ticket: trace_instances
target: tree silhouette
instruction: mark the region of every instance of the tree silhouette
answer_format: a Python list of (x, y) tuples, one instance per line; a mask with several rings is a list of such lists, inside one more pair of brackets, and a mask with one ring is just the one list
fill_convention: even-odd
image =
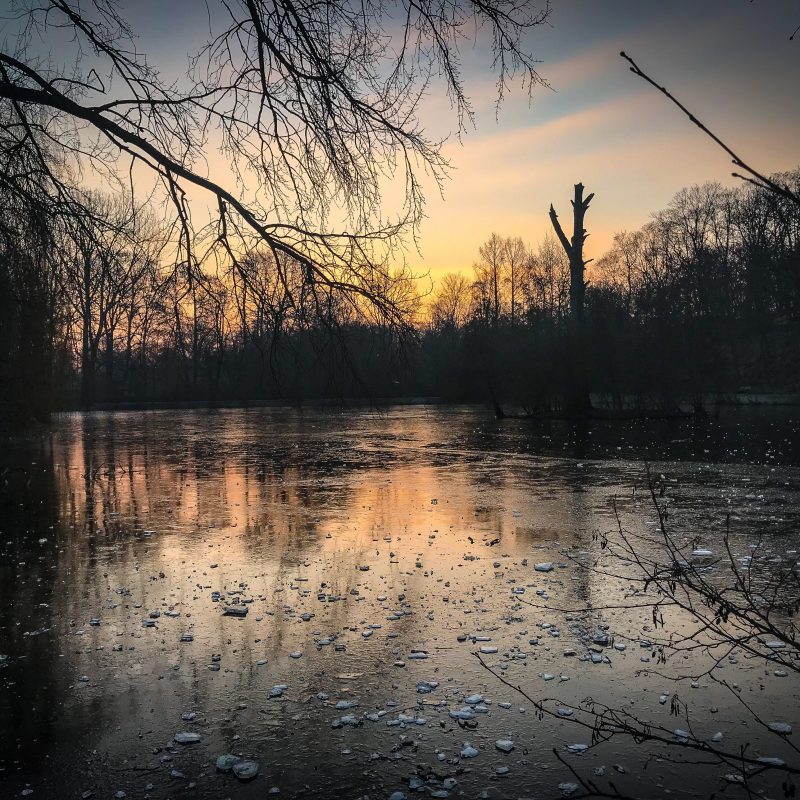
[[(378, 308), (387, 321), (401, 325), (404, 319), (382, 290), (398, 237), (421, 220), (423, 197), (417, 170), (425, 168), (440, 182), (448, 170), (438, 143), (425, 135), (418, 117), (420, 99), (439, 74), (462, 126), (472, 113), (460, 71), (459, 42), (483, 29), (491, 39), (500, 96), (509, 78), (520, 74), (530, 87), (540, 82), (532, 57), (522, 48), (524, 32), (545, 21), (550, 9), (507, 0), (379, 3), (242, 0), (209, 4), (210, 41), (197, 48), (187, 75), (168, 83), (139, 49), (134, 30), (114, 0), (94, 0), (90, 3), (49, 0), (20, 6), (16, 50), (0, 53), (0, 90), (5, 147), (28, 147), (48, 180), (50, 193), (70, 195), (67, 168), (90, 167), (111, 175), (143, 166), (157, 177), (179, 224), (182, 259), (189, 269), (215, 255), (236, 263), (256, 245), (270, 250), (282, 275), (291, 261), (302, 265), (305, 290), (340, 294)], [(223, 185), (201, 171), (205, 148), (214, 136), (237, 181), (237, 188)], [(190, 192), (202, 191), (216, 211), (213, 224), (199, 232), (192, 222)], [(385, 181), (399, 179), (405, 187), (404, 206), (391, 221), (381, 212)], [(61, 59), (76, 66), (70, 70), (38, 57), (33, 42), (38, 38), (47, 43), (68, 41), (73, 49)], [(39, 152), (44, 144), (57, 155), (61, 169), (52, 169)], [(398, 35), (384, 33), (393, 25)]]
[(574, 351), (574, 385), (567, 400), (568, 410), (577, 413), (583, 413), (591, 407), (588, 387), (584, 329), (584, 306), (586, 286), (585, 277), (585, 267), (591, 260), (585, 261), (583, 257), (583, 246), (588, 235), (584, 227), (584, 217), (594, 194), (583, 197), (584, 186), (581, 182), (574, 186), (573, 213), (573, 236), (569, 240), (564, 232), (552, 203), (549, 214), (555, 232), (569, 260), (570, 272), (570, 316), (572, 324), (572, 340)]
[[(187, 303), (195, 307), (221, 299), (213, 274), (233, 271), (238, 291), (270, 311), (278, 335), (291, 326), (320, 324), (332, 337), (339, 333), (329, 309), (408, 334), (412, 330), (403, 250), (423, 217), (422, 173), (441, 184), (449, 172), (439, 141), (425, 133), (420, 116), (422, 99), (436, 88), (449, 98), (458, 129), (463, 131), (473, 114), (461, 71), (460, 49), (469, 41), (488, 40), (499, 102), (510, 79), (521, 80), (529, 90), (542, 82), (524, 42), (527, 32), (548, 19), (549, 5), (515, 0), (409, 0), (364, 3), (305, 0), (210, 0), (206, 5), (209, 35), (195, 44), (185, 73), (166, 76), (147, 55), (148, 42), (137, 35), (135, 13), (127, 19), (118, 0), (21, 0), (2, 21), (3, 45), (0, 49), (0, 189), (6, 202), (56, 228), (64, 219), (89, 245), (99, 226), (84, 187), (102, 183), (137, 202), (162, 203), (172, 224), (170, 256), (176, 327)], [(257, 300), (258, 282), (252, 284), (252, 256), (269, 261), (277, 279), (277, 292)], [(197, 378), (202, 318), (212, 320), (217, 312), (210, 308), (191, 314), (193, 371)], [(400, 187), (401, 201), (389, 212), (385, 199), (388, 186)], [(183, 329), (175, 328), (175, 342), (185, 341)], [(207, 165), (213, 160), (225, 168), (216, 172)]]

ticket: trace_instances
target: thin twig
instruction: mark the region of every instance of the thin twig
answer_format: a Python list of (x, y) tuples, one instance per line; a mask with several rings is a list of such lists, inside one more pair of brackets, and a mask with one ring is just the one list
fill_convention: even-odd
[(748, 173), (752, 179), (735, 172), (732, 175), (755, 184), (800, 206), (800, 196), (788, 188), (777, 183), (773, 180), (759, 172), (745, 162), (723, 141), (703, 123), (663, 86), (659, 84), (644, 72), (633, 59), (622, 50), (619, 55), (629, 62), (631, 71), (649, 83), (664, 95), (686, 115), (688, 119), (709, 137), (730, 156), (734, 165)]

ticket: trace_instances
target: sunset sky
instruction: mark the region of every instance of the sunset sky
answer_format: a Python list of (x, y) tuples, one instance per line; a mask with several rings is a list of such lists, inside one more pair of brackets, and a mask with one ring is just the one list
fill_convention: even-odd
[(655, 89), (629, 72), (618, 51), (624, 49), (742, 155), (763, 172), (785, 170), (800, 165), (800, 42), (787, 40), (800, 20), (798, 3), (736, 0), (666, 3), (625, 1), (557, 0), (553, 4), (552, 27), (536, 31), (533, 50), (542, 61), (541, 74), (551, 83), (553, 91), (537, 90), (531, 105), (520, 92), (508, 99), (497, 122), (487, 85), (474, 94), (479, 112), (476, 132), (446, 149), (456, 169), (444, 201), (432, 196), (422, 243), (424, 264), (433, 272), (472, 265), (479, 243), (493, 231), (535, 242), (549, 229), (547, 210), (551, 201), (567, 216), (573, 183), (580, 181), (597, 194), (587, 218), (589, 257), (601, 255), (616, 231), (640, 226), (681, 187), (713, 179), (732, 185), (730, 160)]
[[(655, 89), (630, 73), (618, 52), (624, 49), (758, 169), (767, 173), (800, 166), (800, 36), (789, 42), (790, 33), (800, 24), (800, 7), (795, 0), (674, 0), (667, 2), (629, 0), (553, 0), (551, 22), (532, 31), (529, 44), (551, 89), (537, 87), (532, 100), (516, 85), (496, 116), (496, 93), (486, 41), (464, 51), (463, 74), (475, 111), (475, 125), (459, 140), (454, 134), (455, 116), (440, 91), (432, 90), (419, 111), (423, 124), (433, 138), (450, 137), (443, 149), (453, 168), (442, 198), (434, 186), (428, 188), (427, 218), (421, 232), (418, 254), (412, 247), (408, 260), (418, 273), (429, 272), (434, 279), (450, 269), (470, 272), (480, 244), (494, 231), (535, 244), (549, 230), (548, 209), (551, 201), (566, 218), (573, 184), (581, 180), (596, 196), (587, 217), (587, 257), (601, 256), (616, 231), (639, 227), (682, 187), (712, 179), (733, 185), (729, 159)], [(123, 8), (150, 60), (166, 73), (186, 71), (187, 56), (208, 38), (208, 18), (201, 0), (128, 0)], [(209, 173), (217, 179), (225, 165), (210, 152)]]
[[(448, 269), (470, 269), (482, 241), (493, 231), (535, 242), (549, 229), (547, 210), (551, 201), (566, 215), (573, 184), (580, 180), (597, 195), (588, 216), (588, 257), (601, 255), (615, 231), (639, 227), (683, 186), (714, 179), (732, 185), (730, 161), (653, 88), (631, 74), (618, 53), (624, 49), (763, 172), (783, 170), (800, 165), (800, 41), (788, 38), (800, 21), (800, 7), (792, 0), (718, 0), (658, 2), (635, 0), (554, 0), (550, 24), (533, 30), (530, 45), (552, 90), (537, 88), (531, 104), (522, 90), (512, 91), (496, 119), (494, 81), (488, 70), (489, 54), (479, 47), (465, 53), (464, 72), (476, 113), (475, 128), (444, 146), (454, 171), (442, 199), (432, 186), (418, 254), (410, 253), (410, 262), (435, 277)], [(182, 41), (198, 41), (190, 26), (204, 23), (196, 5), (170, 4), (170, 14), (158, 13), (163, 4), (147, 0), (129, 7), (144, 42), (152, 42), (180, 64)], [(444, 136), (453, 129), (454, 119), (444, 98), (432, 95), (423, 106), (423, 121), (433, 136)]]

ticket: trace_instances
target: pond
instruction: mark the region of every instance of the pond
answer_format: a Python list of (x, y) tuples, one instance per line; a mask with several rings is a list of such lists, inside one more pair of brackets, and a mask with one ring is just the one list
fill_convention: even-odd
[[(653, 635), (651, 608), (624, 608), (625, 585), (586, 567), (618, 523), (642, 536), (656, 536), (655, 511), (645, 481), (645, 461), (667, 490), (663, 499), (674, 534), (715, 551), (727, 529), (739, 551), (763, 538), (769, 558), (789, 559), (800, 541), (800, 444), (797, 409), (723, 410), (720, 419), (589, 424), (493, 418), (481, 407), (406, 406), (375, 410), (225, 409), (61, 415), (45, 430), (15, 435), (4, 443), (0, 466), (0, 795), (51, 798), (209, 798), (236, 797), (384, 798), (410, 796), (511, 798), (556, 797), (575, 789), (575, 773), (608, 791), (610, 782), (629, 797), (743, 795), (718, 765), (682, 765), (666, 745), (637, 744), (624, 735), (592, 748), (591, 732), (574, 724), (577, 716), (541, 715), (529, 699), (556, 698), (560, 708), (579, 709), (588, 696), (671, 729), (686, 729), (686, 713), (703, 737), (721, 733), (729, 749), (790, 760), (792, 738), (756, 731), (732, 692), (707, 677), (674, 683), (675, 674), (701, 676), (703, 653), (663, 665), (642, 642)], [(762, 719), (800, 725), (796, 675), (778, 676), (766, 659), (733, 656), (721, 664), (742, 700), (757, 707)], [(258, 776), (247, 782), (214, 766), (225, 753), (258, 763)], [(776, 797), (786, 774), (770, 773), (759, 785)], [(687, 621), (673, 616), (667, 622), (680, 630)]]

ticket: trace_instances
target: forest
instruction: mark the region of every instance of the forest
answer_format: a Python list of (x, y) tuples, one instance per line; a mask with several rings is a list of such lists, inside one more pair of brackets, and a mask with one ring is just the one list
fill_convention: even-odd
[[(619, 54), (639, 81), (649, 83), (733, 160), (736, 189), (713, 183), (684, 189), (663, 209), (641, 209), (642, 229), (617, 233), (609, 252), (585, 261), (583, 244), (591, 233), (594, 193), (575, 183), (572, 233), (564, 232), (556, 209), (566, 198), (550, 198), (551, 237), (535, 243), (524, 229), (503, 237), (487, 229), (473, 260), (446, 274), (416, 249), (426, 214), (426, 188), (443, 188), (451, 173), (442, 145), (421, 123), (422, 102), (433, 86), (448, 100), (456, 134), (473, 127), (476, 113), (466, 91), (458, 43), (473, 37), (490, 56), (498, 107), (512, 83), (529, 95), (546, 86), (528, 38), (550, 21), (550, 4), (430, 2), (393, 5), (225, 3), (209, 7), (204, 24), (215, 36), (194, 41), (188, 64), (172, 64), (169, 77), (147, 59), (122, 8), (104, 0), (87, 6), (54, 0), (41, 6), (24, 4), (5, 23), (10, 47), (0, 57), (0, 414), (4, 421), (43, 419), (52, 411), (184, 403), (285, 404), (415, 398), (492, 403), (500, 416), (506, 404), (527, 413), (585, 414), (593, 408), (671, 412), (688, 405), (698, 411), (740, 389), (784, 393), (797, 391), (800, 308), (800, 171), (768, 177), (751, 167), (623, 51)], [(548, 229), (547, 208), (531, 208), (530, 230)], [(402, 32), (400, 50), (389, 49), (390, 30)], [(399, 187), (399, 203), (386, 203), (387, 186)], [(208, 170), (210, 156), (224, 162), (227, 169)], [(56, 62), (46, 43), (59, 41)]]
[[(377, 308), (343, 292), (314, 293), (303, 290), (303, 264), (289, 262), (278, 270), (274, 253), (260, 247), (213, 270), (188, 270), (170, 260), (172, 233), (155, 210), (122, 197), (90, 192), (80, 214), (37, 215), (7, 192), (3, 204), (0, 286), (0, 381), (8, 388), (6, 418), (45, 417), (50, 411), (103, 405), (185, 402), (282, 403), (428, 397), (452, 401), (489, 402), (492, 397), (532, 413), (562, 410), (571, 390), (576, 363), (583, 364), (593, 403), (609, 407), (672, 410), (688, 402), (698, 409), (736, 391), (796, 392), (800, 365), (800, 207), (764, 188), (745, 184), (732, 189), (711, 183), (681, 190), (639, 230), (618, 232), (609, 251), (586, 268), (585, 320), (578, 340), (570, 323), (570, 272), (567, 254), (554, 235), (529, 245), (523, 236), (488, 235), (472, 264), (436, 279), (397, 269), (385, 283), (384, 306)], [(800, 170), (775, 177), (796, 191), (800, 188)]]

